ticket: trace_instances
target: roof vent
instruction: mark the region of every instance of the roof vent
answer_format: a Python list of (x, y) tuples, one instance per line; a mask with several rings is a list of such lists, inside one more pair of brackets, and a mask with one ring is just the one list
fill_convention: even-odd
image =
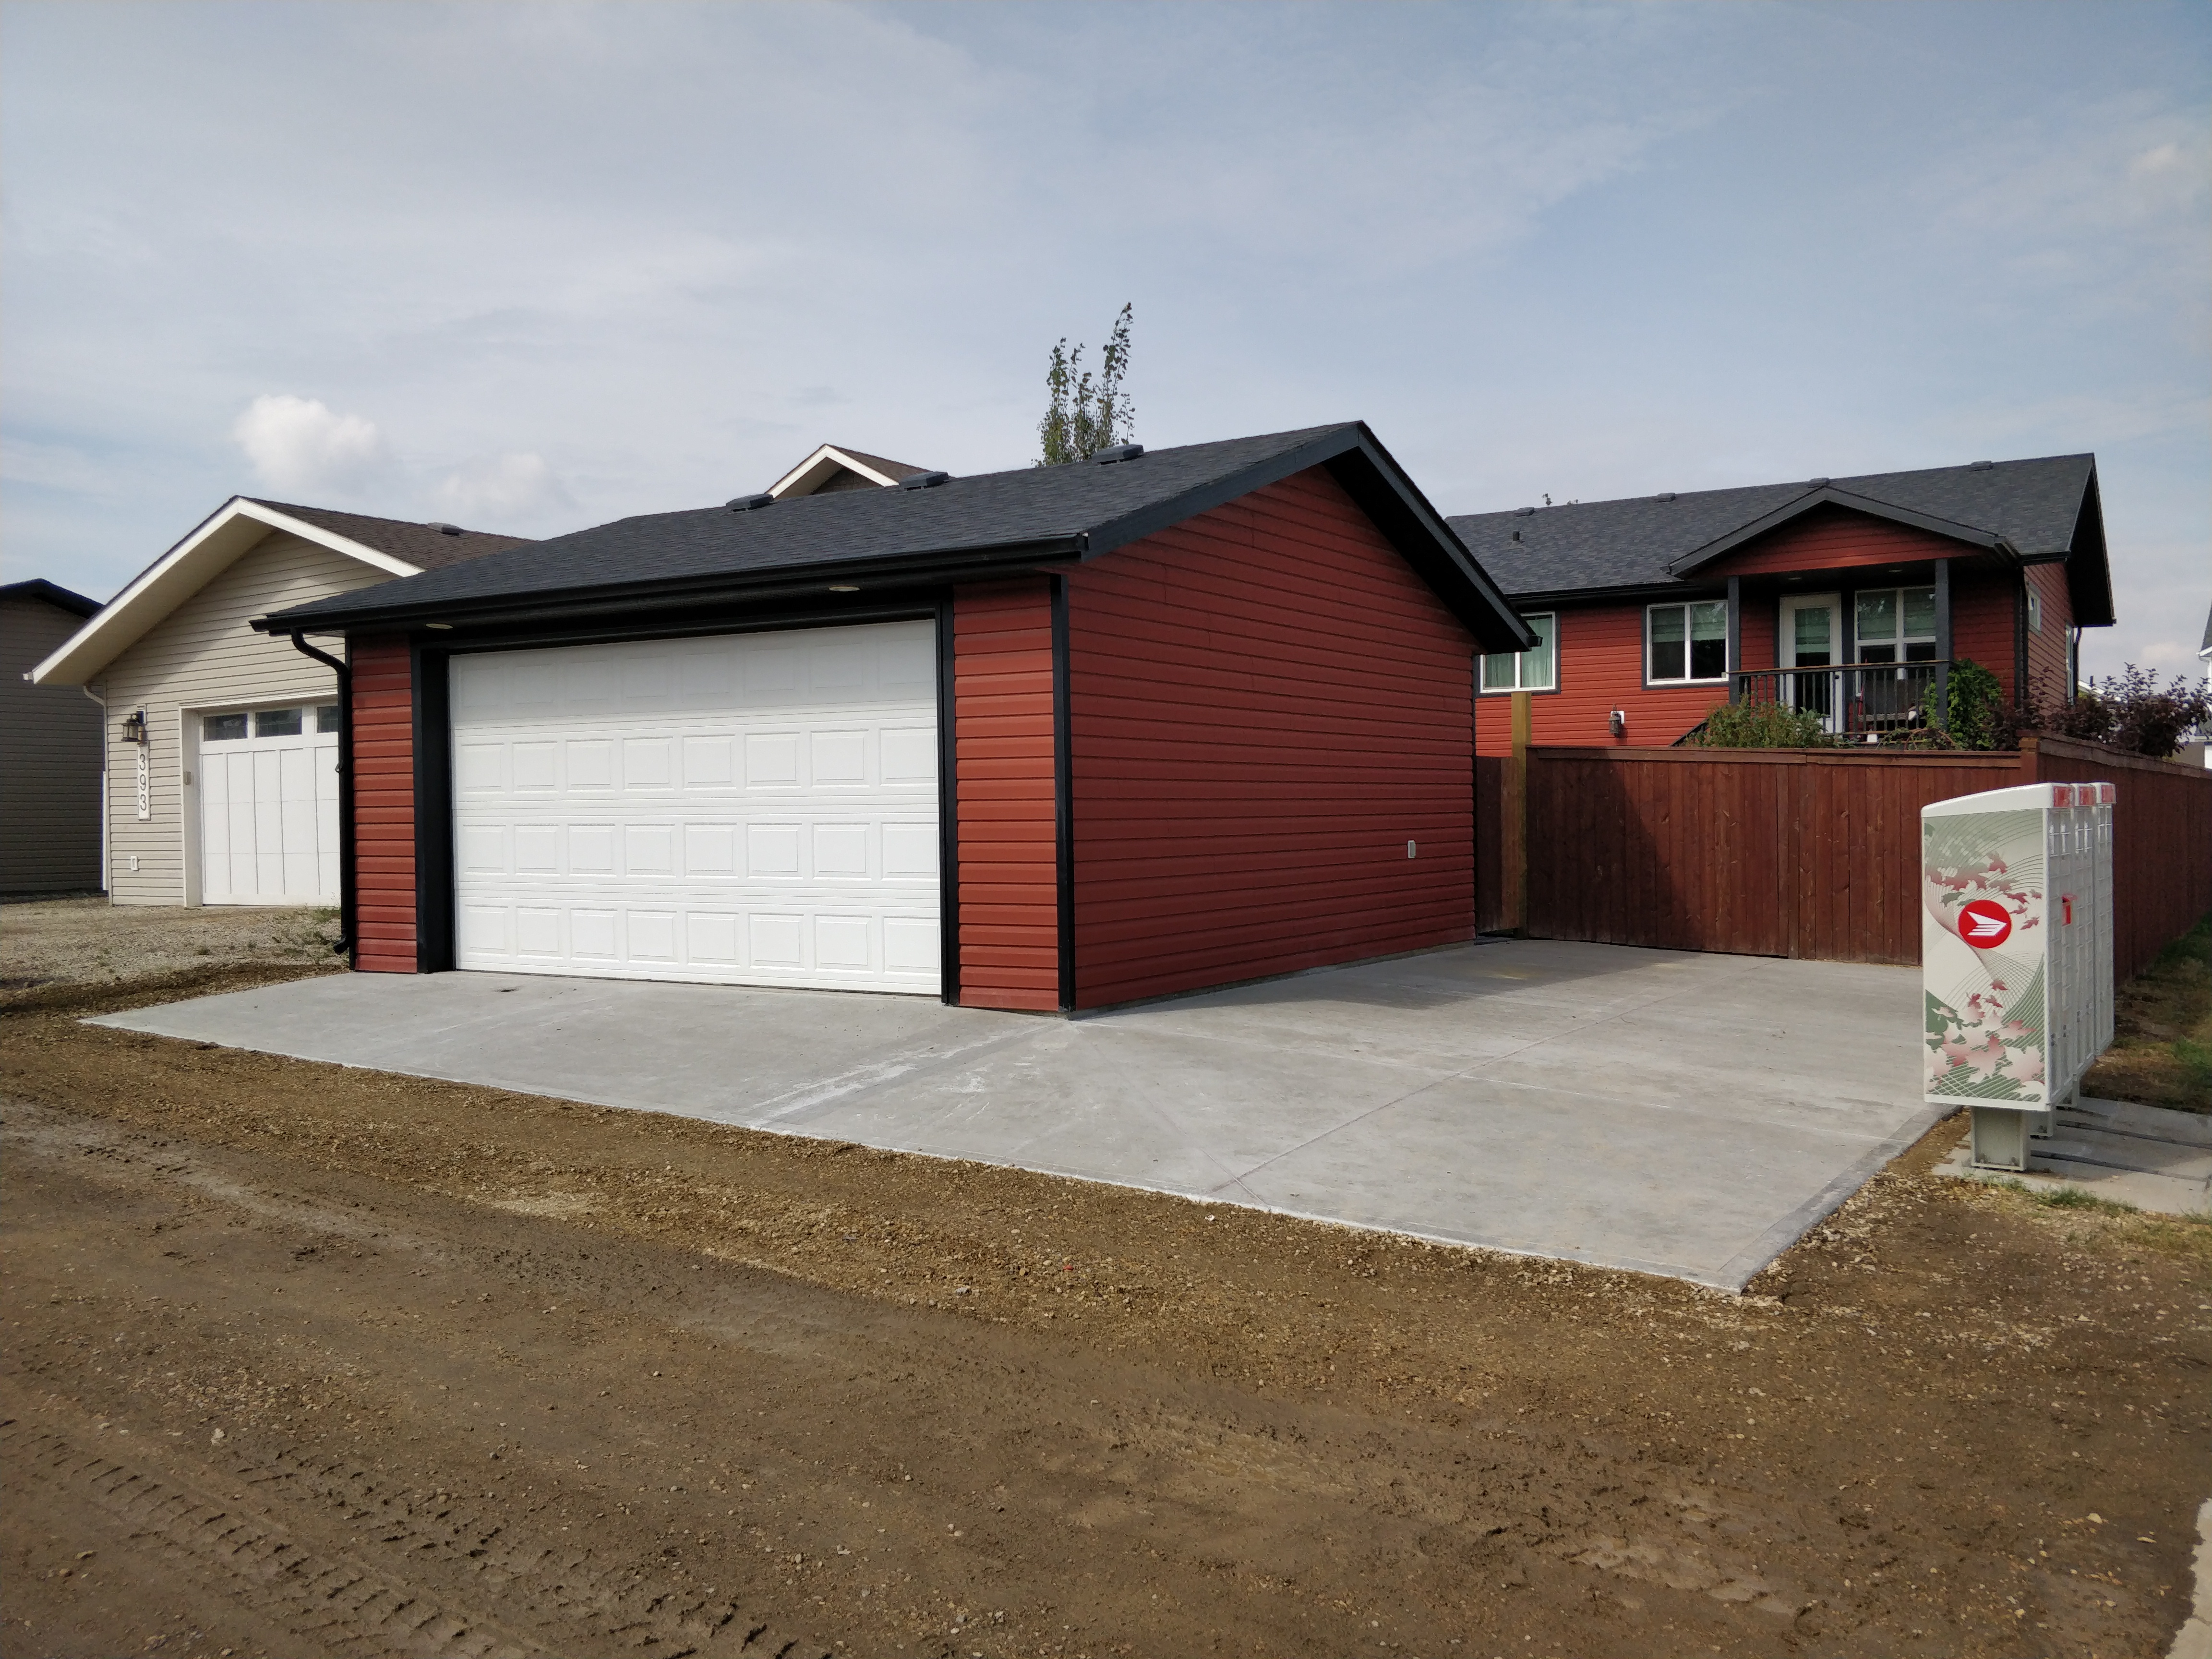
[(1097, 452), (1091, 458), (1095, 464), (1108, 465), (1134, 459), (1143, 455), (1145, 447), (1140, 444), (1131, 443), (1107, 447)]
[(1530, 507), (1526, 507), (1515, 510), (1514, 516), (1520, 517), (1532, 516), (1536, 509)]
[(428, 521), (426, 526), (442, 534), (451, 536), (458, 536), (464, 533), (460, 526), (448, 523), (435, 521)]
[(744, 495), (732, 499), (726, 504), (728, 510), (733, 513), (748, 512), (762, 508), (772, 504), (775, 498), (772, 494), (763, 492)]
[(1993, 470), (1994, 462), (1984, 459), (1972, 462), (1969, 464), (1968, 469), (1975, 471)]
[(1818, 488), (1828, 486), (1831, 482), (1830, 478), (1824, 477), (1816, 477), (1808, 481), (1811, 487)]
[(1661, 493), (1655, 499), (1663, 502), (1671, 502), (1677, 499), (1677, 492), (1668, 491)]
[(900, 488), (908, 490), (924, 489), (936, 487), (948, 481), (950, 474), (942, 471), (923, 472), (901, 481)]

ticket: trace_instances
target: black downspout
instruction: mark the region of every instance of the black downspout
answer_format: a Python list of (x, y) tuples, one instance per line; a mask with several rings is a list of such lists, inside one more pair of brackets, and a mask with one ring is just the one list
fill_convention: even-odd
[(349, 665), (306, 642), (303, 634), (295, 631), (289, 635), (294, 648), (333, 670), (338, 684), (339, 878), (339, 913), (341, 935), (332, 949), (347, 956), (349, 967), (353, 967), (356, 945), (356, 835), (354, 792), (354, 767)]

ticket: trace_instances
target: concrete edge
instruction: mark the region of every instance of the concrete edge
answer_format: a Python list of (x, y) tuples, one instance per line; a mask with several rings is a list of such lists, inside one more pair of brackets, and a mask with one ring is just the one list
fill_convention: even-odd
[(1813, 1197), (1768, 1226), (1744, 1249), (1724, 1262), (1720, 1273), (1732, 1280), (1726, 1287), (1739, 1293), (1751, 1279), (1851, 1196), (1877, 1172), (1960, 1109), (1946, 1105), (1923, 1108), (1902, 1128), (1859, 1158)]

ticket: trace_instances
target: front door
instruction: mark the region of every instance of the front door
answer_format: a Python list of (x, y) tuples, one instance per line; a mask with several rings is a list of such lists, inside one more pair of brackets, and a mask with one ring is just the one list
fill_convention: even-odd
[(1836, 674), (1827, 672), (1841, 665), (1841, 596), (1837, 594), (1790, 595), (1782, 600), (1778, 642), (1780, 667), (1795, 672), (1786, 674), (1783, 700), (1794, 708), (1818, 714), (1829, 729), (1835, 729), (1838, 702)]

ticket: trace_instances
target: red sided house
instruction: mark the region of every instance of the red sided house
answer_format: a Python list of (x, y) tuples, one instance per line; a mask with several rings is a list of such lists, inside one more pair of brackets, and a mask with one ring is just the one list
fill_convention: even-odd
[(1535, 643), (1497, 587), (1363, 424), (1152, 452), (1128, 445), (1081, 464), (957, 479), (927, 471), (878, 488), (741, 497), (724, 507), (638, 517), (279, 612), (255, 624), (269, 633), (343, 638), (346, 690), (344, 907), (357, 969), (414, 973), (462, 969), (933, 994), (969, 1006), (1082, 1009), (1472, 938), (1474, 658)]
[(1777, 700), (1817, 713), (1832, 732), (1858, 736), (1943, 721), (1949, 668), (1967, 658), (1994, 672), (2008, 701), (2073, 695), (2079, 629), (2115, 621), (2094, 455), (2081, 454), (1453, 517), (1449, 522), (1540, 638), (1534, 651), (1485, 659), (1480, 687), (1498, 707), (1479, 720), (1480, 750), (1505, 754), (1511, 738), (1502, 693), (1532, 691), (1532, 741), (1547, 745), (1673, 744), (1726, 701)]

